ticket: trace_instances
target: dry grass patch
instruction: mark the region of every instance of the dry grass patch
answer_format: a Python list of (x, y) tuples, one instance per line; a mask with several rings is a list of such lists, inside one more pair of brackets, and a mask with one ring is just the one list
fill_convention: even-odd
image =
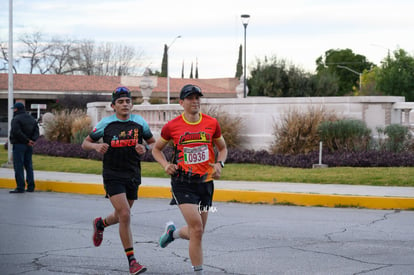
[(318, 128), (321, 122), (326, 121), (333, 121), (338, 120), (338, 116), (334, 112), (329, 112), (322, 106), (310, 106), (307, 110), (291, 109), (281, 117), (281, 124), (274, 124), (274, 142), (271, 148), (271, 151), (276, 154), (292, 154), (294, 155), (303, 153), (305, 154), (318, 149), (320, 138), (318, 132)]

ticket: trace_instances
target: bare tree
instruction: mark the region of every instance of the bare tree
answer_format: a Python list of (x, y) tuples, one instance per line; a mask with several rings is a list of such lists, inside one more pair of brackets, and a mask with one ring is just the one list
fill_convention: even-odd
[(82, 73), (86, 75), (94, 75), (95, 71), (96, 71), (95, 66), (95, 59), (96, 61), (95, 54), (95, 42), (91, 40), (82, 40), (78, 46), (77, 61), (79, 65), (79, 68)]
[(23, 34), (19, 39), (22, 43), (26, 45), (25, 49), (21, 51), (21, 58), (28, 60), (29, 66), (29, 73), (32, 74), (36, 69), (42, 74), (48, 73), (51, 65), (50, 60), (48, 57), (50, 52), (49, 52), (52, 47), (50, 43), (42, 41), (42, 34), (39, 32), (35, 32), (31, 34)]
[(2, 42), (0, 44), (1, 55), (0, 58), (0, 71), (5, 71), (9, 69), (7, 69), (8, 59), (8, 49), (6, 45), (6, 43)]
[[(8, 71), (8, 65), (9, 61), (8, 54), (8, 43), (4, 42), (0, 42), (0, 72), (3, 71)], [(13, 69), (14, 73), (17, 73), (17, 70), (15, 64), (17, 64), (19, 63), (19, 59), (13, 59)]]
[(79, 68), (77, 60), (77, 56), (78, 50), (77, 45), (75, 41), (69, 39), (65, 40), (58, 38), (54, 38), (52, 41), (52, 47), (49, 58), (51, 59), (51, 65), (50, 73), (57, 74), (73, 74), (77, 71), (79, 71)]
[[(60, 38), (54, 38), (50, 40), (43, 39), (42, 33), (38, 31), (33, 33), (21, 35), (20, 42), (19, 60), (25, 65), (25, 69), (31, 74), (35, 73), (66, 74), (100, 75), (117, 76), (132, 75), (139, 67), (139, 61), (142, 56), (142, 52), (138, 53), (133, 47), (108, 42), (97, 45), (93, 40), (75, 40), (68, 38), (64, 39)], [(0, 43), (0, 71), (6, 70), (7, 60), (7, 50), (6, 43)]]
[(117, 50), (115, 54), (114, 59), (117, 60), (117, 64), (114, 66), (116, 70), (118, 76), (129, 75), (130, 73), (130, 68), (131, 68), (130, 64), (136, 54), (135, 50), (132, 48), (128, 46), (122, 45), (118, 45)]
[(108, 42), (109, 43), (103, 43), (98, 47), (97, 51), (96, 62), (96, 66), (95, 64), (96, 69), (95, 73), (98, 75), (113, 75), (113, 71), (111, 67), (111, 63), (114, 62), (113, 59), (113, 44)]
[(98, 46), (91, 42), (87, 43), (83, 42), (81, 48), (81, 54), (79, 62), (85, 64), (88, 69), (86, 75), (90, 72), (94, 75), (99, 75), (122, 76), (131, 74), (131, 63), (135, 61), (136, 57), (136, 52), (134, 48), (120, 44), (116, 45), (109, 42), (103, 43)]

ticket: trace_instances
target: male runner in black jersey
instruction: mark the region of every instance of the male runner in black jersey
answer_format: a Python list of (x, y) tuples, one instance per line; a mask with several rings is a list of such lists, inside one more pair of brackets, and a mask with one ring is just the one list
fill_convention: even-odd
[[(130, 274), (138, 274), (146, 271), (146, 267), (137, 262), (134, 255), (132, 234), (130, 224), (130, 210), (134, 202), (138, 197), (138, 188), (141, 183), (141, 177), (140, 156), (144, 154), (147, 150), (147, 146), (142, 143), (144, 139), (148, 146), (156, 142), (146, 121), (139, 115), (131, 114), (132, 106), (131, 92), (125, 87), (119, 87), (113, 92), (111, 106), (114, 110), (115, 114), (104, 118), (97, 124), (95, 128), (84, 140), (82, 146), (83, 150), (95, 150), (99, 153), (103, 154), (103, 176), (104, 186), (108, 197), (114, 208), (114, 212), (104, 218), (98, 217), (93, 222), (94, 233), (93, 240), (95, 246), (99, 246), (103, 238), (103, 232), (105, 227), (119, 223), (119, 230), (120, 238), (129, 262), (129, 266)], [(97, 142), (102, 138), (102, 143)]]

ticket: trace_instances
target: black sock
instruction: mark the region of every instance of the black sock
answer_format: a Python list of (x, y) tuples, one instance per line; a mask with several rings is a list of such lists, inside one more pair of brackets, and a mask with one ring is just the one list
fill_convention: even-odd
[(100, 219), (96, 222), (96, 226), (98, 230), (102, 230), (103, 231), (105, 227), (104, 224), (103, 220), (101, 219)]
[(129, 262), (130, 265), (132, 261), (136, 261), (134, 254), (134, 250), (132, 247), (130, 248), (125, 249), (125, 252)]

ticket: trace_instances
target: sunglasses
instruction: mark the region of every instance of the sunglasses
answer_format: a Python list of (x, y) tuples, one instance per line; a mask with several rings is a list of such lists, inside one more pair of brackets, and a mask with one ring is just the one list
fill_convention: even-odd
[(118, 87), (113, 93), (113, 94), (120, 93), (130, 93), (129, 89), (125, 87)]
[(112, 93), (112, 97), (116, 97), (120, 95), (118, 94), (126, 94), (129, 98), (130, 96), (130, 92), (128, 88), (126, 87), (119, 87)]
[(191, 86), (185, 87), (183, 91), (183, 93), (186, 93), (184, 94), (191, 92), (201, 93), (201, 88), (197, 87), (199, 86), (192, 85)]

